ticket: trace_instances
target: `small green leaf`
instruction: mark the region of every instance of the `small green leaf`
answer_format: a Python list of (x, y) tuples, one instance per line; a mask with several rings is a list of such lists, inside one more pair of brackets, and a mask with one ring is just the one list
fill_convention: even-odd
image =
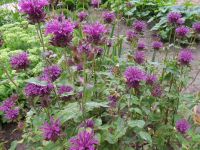
[(142, 131), (140, 131), (139, 134), (141, 138), (145, 140), (151, 144), (152, 144), (152, 139), (150, 135), (149, 134), (149, 133)]
[(144, 127), (145, 123), (143, 120), (129, 120), (128, 123), (129, 126), (133, 128), (135, 127), (142, 128)]

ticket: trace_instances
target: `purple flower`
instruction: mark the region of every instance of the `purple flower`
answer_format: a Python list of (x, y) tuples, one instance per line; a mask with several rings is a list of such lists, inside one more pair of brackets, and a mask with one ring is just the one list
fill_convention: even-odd
[(141, 41), (139, 43), (138, 41), (137, 49), (140, 50), (144, 50), (146, 46), (145, 47), (145, 42)]
[(180, 37), (185, 37), (189, 34), (190, 30), (188, 27), (184, 26), (179, 26), (181, 27), (176, 28), (176, 34)]
[(55, 120), (54, 121), (53, 117), (50, 118), (50, 123), (46, 122), (42, 125), (41, 129), (43, 133), (43, 136), (45, 140), (50, 141), (56, 142), (56, 141), (61, 135), (61, 124), (59, 119)]
[(41, 84), (28, 83), (26, 86), (24, 91), (25, 91), (26, 96), (31, 97), (41, 96), (48, 95), (50, 94), (54, 87), (52, 83), (49, 82), (49, 79), (46, 79), (43, 77), (38, 80), (40, 81), (44, 84), (39, 85)]
[(68, 100), (72, 97), (70, 95), (68, 96), (65, 95), (69, 94), (73, 92), (73, 87), (68, 85), (63, 85), (61, 86), (60, 86), (58, 90), (58, 94), (62, 97), (63, 100)]
[(75, 27), (74, 25), (71, 21), (64, 19), (66, 18), (62, 15), (61, 15), (57, 17), (53, 20), (48, 23), (47, 23), (45, 32), (47, 35), (49, 34), (53, 35), (53, 38), (51, 40), (51, 44), (55, 46), (62, 47), (64, 47), (68, 45), (71, 41), (73, 37), (73, 32)]
[(14, 108), (16, 109), (10, 109), (5, 112), (5, 118), (9, 120), (13, 120), (17, 119), (17, 118), (19, 114), (19, 108)]
[(180, 51), (178, 56), (178, 60), (181, 65), (189, 65), (190, 63), (193, 59), (192, 53), (191, 50), (185, 49), (184, 49)]
[(159, 41), (154, 41), (152, 44), (152, 46), (154, 50), (158, 50), (162, 48), (163, 47), (163, 43)]
[(128, 30), (126, 34), (127, 41), (132, 42), (136, 39), (137, 39), (137, 35), (138, 37), (137, 33), (131, 30)]
[(15, 94), (13, 95), (9, 98), (3, 101), (2, 105), (0, 107), (0, 111), (3, 111), (5, 114), (5, 112), (10, 110), (11, 109), (15, 106), (15, 103), (18, 99), (18, 95)]
[(177, 21), (178, 26), (179, 25), (183, 25), (185, 22), (186, 21), (182, 18), (179, 18)]
[(94, 8), (98, 8), (100, 6), (101, 2), (101, 0), (91, 0), (91, 4)]
[(47, 78), (51, 81), (53, 82), (54, 81), (59, 78), (62, 72), (61, 68), (57, 65), (51, 65), (53, 66), (49, 66), (45, 68), (43, 72), (43, 76)]
[(152, 88), (151, 95), (154, 97), (161, 97), (163, 92), (163, 91), (161, 86), (157, 84), (158, 85), (156, 85)]
[(84, 41), (80, 43), (77, 49), (79, 51), (77, 52), (81, 54), (82, 55), (86, 55), (87, 57), (92, 50), (92, 47), (90, 43)]
[(133, 23), (133, 27), (135, 31), (139, 33), (144, 31), (145, 30), (147, 26), (145, 22), (143, 21), (137, 20)]
[(108, 23), (112, 23), (116, 18), (115, 13), (113, 12), (109, 12), (107, 11), (102, 14), (104, 22), (110, 24)]
[(88, 120), (83, 121), (80, 126), (81, 127), (90, 128), (94, 128), (94, 124), (95, 124), (93, 120), (91, 119), (86, 119)]
[(48, 5), (48, 0), (19, 0), (19, 5), (18, 3), (19, 9), (19, 11), (23, 13), (28, 15), (28, 18), (30, 22), (34, 24), (37, 23), (44, 22), (44, 21), (46, 14), (44, 11), (44, 7)]
[(94, 53), (95, 52), (97, 57), (98, 57), (102, 56), (103, 52), (103, 48), (99, 47), (95, 47), (94, 49)]
[(128, 67), (124, 73), (124, 76), (126, 80), (126, 84), (127, 83), (129, 87), (134, 88), (138, 88), (140, 84), (140, 82), (145, 80), (146, 78), (146, 76), (144, 72), (142, 72), (144, 71), (136, 67)]
[(89, 42), (94, 42), (92, 43), (98, 44), (102, 43), (105, 33), (107, 33), (107, 29), (106, 29), (105, 25), (101, 24), (98, 22), (96, 22), (96, 23), (88, 25), (85, 25), (83, 31), (86, 35)]
[(146, 80), (146, 84), (150, 85), (154, 85), (157, 81), (157, 77), (154, 75), (147, 75)]
[(197, 23), (194, 23), (192, 27), (196, 33), (197, 32), (199, 35), (200, 33), (200, 22), (195, 22)]
[(76, 70), (78, 71), (82, 71), (83, 69), (83, 64), (81, 63), (76, 65)]
[(181, 133), (182, 134), (188, 133), (187, 132), (190, 128), (191, 127), (189, 123), (186, 119), (180, 119), (182, 120), (178, 120), (176, 123), (176, 127), (177, 131)]
[(98, 140), (96, 139), (93, 131), (89, 131), (83, 130), (85, 131), (81, 131), (77, 136), (70, 139), (70, 141), (71, 145), (70, 150), (93, 150), (97, 149), (95, 147), (95, 145), (99, 144)]
[(183, 16), (178, 12), (170, 12), (167, 17), (168, 18), (168, 22), (171, 23), (177, 23), (177, 21)]
[(85, 20), (86, 20), (87, 16), (88, 18), (88, 13), (83, 11), (81, 11), (78, 15), (80, 22), (81, 22)]
[(25, 69), (29, 66), (30, 62), (28, 58), (28, 54), (26, 52), (22, 52), (22, 53), (17, 54), (11, 57), (10, 61), (11, 67), (15, 70), (20, 70)]
[(114, 94), (112, 96), (111, 94), (108, 98), (109, 104), (110, 107), (115, 108), (117, 105), (117, 103), (119, 99), (119, 97)]
[(145, 52), (143, 51), (136, 51), (134, 55), (134, 59), (137, 64), (143, 64), (145, 61)]

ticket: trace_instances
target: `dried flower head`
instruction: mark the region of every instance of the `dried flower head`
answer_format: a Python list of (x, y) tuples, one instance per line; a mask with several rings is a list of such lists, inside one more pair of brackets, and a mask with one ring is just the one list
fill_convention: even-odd
[(156, 85), (154, 85), (152, 89), (151, 94), (153, 97), (161, 97), (163, 93), (163, 91), (162, 87), (158, 84)]
[(146, 80), (146, 84), (150, 85), (154, 85), (157, 81), (157, 79), (156, 75), (152, 74), (154, 75), (149, 74), (148, 76), (147, 74)]
[(94, 128), (95, 123), (92, 119), (88, 119), (84, 121), (83, 121), (80, 126), (80, 127), (89, 128)]

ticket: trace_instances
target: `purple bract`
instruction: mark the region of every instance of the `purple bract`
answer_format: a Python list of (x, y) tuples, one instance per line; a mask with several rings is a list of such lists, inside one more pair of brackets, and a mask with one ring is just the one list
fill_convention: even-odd
[(188, 133), (187, 132), (190, 128), (191, 127), (189, 123), (186, 119), (180, 119), (182, 120), (178, 120), (176, 123), (176, 127), (177, 131), (181, 133), (182, 134)]

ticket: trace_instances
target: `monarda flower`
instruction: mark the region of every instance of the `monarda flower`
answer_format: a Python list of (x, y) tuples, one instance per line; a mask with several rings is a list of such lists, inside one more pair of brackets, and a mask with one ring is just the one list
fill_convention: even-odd
[(57, 17), (53, 20), (48, 23), (47, 23), (46, 27), (45, 32), (47, 35), (53, 35), (53, 36), (50, 43), (54, 46), (60, 47), (64, 47), (68, 45), (71, 41), (73, 37), (74, 25), (71, 21), (64, 19), (66, 18), (62, 15), (61, 15)]
[(126, 80), (127, 85), (131, 88), (137, 88), (141, 85), (139, 84), (146, 79), (146, 75), (145, 75), (144, 71), (136, 67), (128, 67), (124, 73), (124, 76)]
[(59, 78), (62, 72), (61, 68), (57, 65), (51, 65), (53, 66), (49, 66), (45, 68), (43, 72), (43, 76), (47, 78), (51, 81), (53, 82), (54, 81)]
[(143, 64), (145, 61), (145, 52), (143, 51), (136, 51), (134, 55), (134, 61), (138, 64)]
[(181, 65), (189, 65), (192, 60), (193, 60), (193, 56), (191, 51), (192, 50), (184, 49), (180, 51), (178, 56), (178, 60)]
[(177, 21), (178, 26), (179, 25), (183, 25), (185, 22), (186, 21), (182, 18), (179, 18)]
[(101, 0), (91, 0), (91, 5), (95, 8), (99, 8), (101, 3)]
[(58, 94), (61, 96), (63, 100), (69, 100), (71, 96), (70, 95), (68, 96), (65, 95), (69, 94), (73, 92), (73, 87), (68, 85), (63, 85), (61, 86), (60, 86), (58, 90)]
[(71, 147), (70, 145), (70, 150), (93, 150), (97, 149), (94, 147), (99, 144), (98, 140), (96, 139), (93, 131), (89, 131), (85, 130), (83, 131), (81, 131), (77, 136), (70, 139)]
[(197, 23), (194, 23), (192, 27), (194, 31), (198, 34), (200, 34), (200, 22), (195, 22)]
[(54, 88), (53, 84), (49, 82), (49, 79), (44, 77), (40, 78), (39, 77), (39, 81), (43, 82), (43, 84), (42, 85), (38, 84), (30, 83), (27, 84), (24, 90), (26, 96), (29, 97), (35, 97), (39, 96), (41, 97), (47, 95), (49, 95)]
[(25, 69), (29, 66), (30, 62), (28, 56), (29, 55), (25, 52), (23, 52), (18, 54), (17, 54), (11, 57), (10, 62), (12, 69), (17, 70), (17, 71)]
[(46, 122), (42, 125), (41, 130), (43, 132), (43, 136), (45, 140), (50, 141), (56, 142), (57, 140), (61, 135), (61, 124), (59, 119), (55, 120), (54, 119), (52, 116), (50, 119), (50, 123)]
[(116, 17), (114, 12), (110, 12), (106, 11), (105, 13), (104, 11), (102, 15), (104, 22), (109, 24), (113, 22), (115, 22), (113, 21), (117, 18)]
[(157, 81), (157, 77), (154, 75), (152, 75), (150, 74), (146, 76), (146, 84), (148, 85), (152, 85), (150, 86), (154, 85)]
[(145, 43), (146, 42), (140, 41), (139, 41), (137, 45), (137, 49), (140, 50), (144, 50), (146, 48)]
[(5, 112), (5, 118), (9, 120), (13, 120), (17, 119), (17, 118), (19, 115), (19, 108), (12, 108), (14, 109), (10, 109)]
[(163, 43), (159, 41), (154, 41), (152, 44), (152, 48), (155, 50), (159, 50), (163, 47)]
[(145, 22), (143, 21), (138, 20), (134, 22), (133, 25), (134, 30), (138, 33), (140, 33), (144, 31), (145, 30), (147, 26)]
[(138, 35), (135, 31), (129, 30), (128, 30), (126, 34), (127, 41), (132, 42), (137, 39)]
[(180, 119), (182, 120), (178, 120), (176, 123), (176, 127), (177, 131), (181, 133), (182, 134), (183, 134), (187, 133), (191, 126), (190, 126), (189, 122), (185, 119)]
[(81, 22), (87, 19), (88, 15), (88, 13), (83, 11), (81, 11), (78, 15), (78, 17), (80, 21)]
[(183, 16), (178, 12), (170, 12), (167, 17), (168, 18), (168, 22), (174, 24), (178, 23), (176, 22)]
[(88, 42), (91, 42), (95, 44), (102, 44), (104, 41), (105, 40), (104, 37), (107, 32), (107, 30), (105, 26), (106, 25), (101, 24), (98, 22), (96, 22), (96, 23), (88, 25), (85, 25), (83, 31), (86, 35)]
[(7, 99), (3, 101), (2, 105), (0, 107), (0, 111), (4, 112), (5, 113), (7, 111), (11, 109), (15, 106), (15, 102), (18, 100), (18, 96), (15, 94), (13, 95)]
[(95, 123), (92, 119), (88, 119), (84, 121), (83, 121), (80, 126), (80, 127), (89, 128), (94, 128)]
[(48, 5), (48, 0), (19, 0), (19, 5), (18, 3), (19, 9), (19, 11), (23, 13), (28, 15), (28, 19), (30, 22), (31, 23), (35, 24), (37, 23), (44, 22), (46, 14), (44, 11), (44, 7)]
[(182, 38), (187, 36), (190, 32), (190, 29), (188, 27), (184, 26), (179, 26), (181, 27), (176, 28), (176, 30), (175, 30), (177, 35), (180, 37), (182, 37)]

